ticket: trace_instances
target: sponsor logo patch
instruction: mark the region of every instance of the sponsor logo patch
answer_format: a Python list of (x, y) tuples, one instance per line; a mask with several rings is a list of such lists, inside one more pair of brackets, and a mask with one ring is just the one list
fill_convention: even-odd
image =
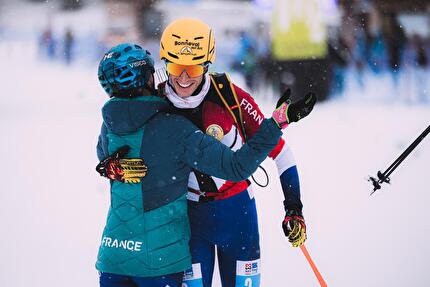
[(237, 275), (242, 276), (252, 276), (260, 274), (260, 259), (256, 259), (258, 260), (246, 261), (237, 261), (237, 269), (236, 271)]
[(103, 61), (107, 59), (113, 58), (112, 57), (114, 53), (115, 52), (111, 52), (106, 54), (105, 54), (103, 58)]
[(245, 263), (245, 273), (250, 273), (252, 269), (251, 268), (251, 263), (247, 263), (246, 265)]
[(186, 270), (184, 273), (183, 281), (184, 280), (190, 280), (194, 277), (194, 273), (192, 269), (193, 268)]
[(201, 268), (200, 263), (194, 263), (196, 264), (192, 264), (192, 268), (189, 269), (184, 272), (183, 282), (184, 281), (189, 281), (199, 279), (203, 278), (202, 277)]
[(147, 64), (145, 60), (139, 60), (141, 61), (137, 61), (129, 64), (130, 67), (132, 68), (140, 66), (143, 66)]
[(202, 48), (200, 47), (200, 43), (198, 42), (191, 42), (187, 40), (183, 41), (175, 41), (175, 46), (185, 46), (183, 45), (187, 46), (192, 47), (192, 48), (201, 50)]
[(182, 48), (181, 49), (179, 53), (181, 55), (196, 55), (194, 54), (193, 53), (191, 47), (187, 46), (186, 46)]
[(174, 44), (176, 46), (181, 46), (179, 50), (180, 51), (175, 54), (180, 55), (190, 55), (195, 56), (197, 55), (196, 52), (197, 51), (203, 50), (203, 48), (201, 47), (199, 42), (194, 42), (186, 40), (184, 41), (175, 41)]

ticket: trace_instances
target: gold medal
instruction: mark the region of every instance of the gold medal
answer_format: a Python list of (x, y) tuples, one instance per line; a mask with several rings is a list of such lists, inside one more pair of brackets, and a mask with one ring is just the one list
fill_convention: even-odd
[(206, 134), (212, 136), (218, 140), (221, 141), (224, 136), (223, 130), (222, 129), (219, 125), (215, 124), (210, 124), (206, 130)]

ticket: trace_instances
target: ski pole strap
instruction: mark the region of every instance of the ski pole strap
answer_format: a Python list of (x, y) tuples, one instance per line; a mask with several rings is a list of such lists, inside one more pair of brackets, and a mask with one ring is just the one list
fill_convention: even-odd
[(300, 248), (308, 262), (312, 269), (321, 287), (327, 287), (327, 285), (312, 259), (304, 244), (300, 246)]
[(261, 184), (255, 179), (253, 175), (251, 175), (251, 177), (254, 182), (255, 183), (259, 186), (265, 188), (263, 187), (267, 187), (269, 184), (269, 177), (267, 172), (260, 164), (259, 168), (264, 172), (266, 178), (266, 182), (265, 184)]

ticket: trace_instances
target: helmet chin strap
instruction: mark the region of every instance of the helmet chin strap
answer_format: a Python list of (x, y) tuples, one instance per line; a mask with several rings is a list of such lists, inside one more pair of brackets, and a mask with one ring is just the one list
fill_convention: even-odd
[(201, 91), (206, 81), (206, 71), (203, 75), (201, 83), (200, 83), (196, 89), (192, 94), (191, 96), (193, 96), (198, 95)]

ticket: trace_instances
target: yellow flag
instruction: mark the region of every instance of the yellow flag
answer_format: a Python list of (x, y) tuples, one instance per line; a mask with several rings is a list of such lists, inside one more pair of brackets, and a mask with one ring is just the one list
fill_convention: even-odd
[(272, 20), (272, 57), (276, 60), (283, 61), (288, 60), (315, 59), (324, 58), (327, 54), (327, 31), (324, 19), (323, 8), (320, 0), (276, 0), (275, 6), (273, 11)]

